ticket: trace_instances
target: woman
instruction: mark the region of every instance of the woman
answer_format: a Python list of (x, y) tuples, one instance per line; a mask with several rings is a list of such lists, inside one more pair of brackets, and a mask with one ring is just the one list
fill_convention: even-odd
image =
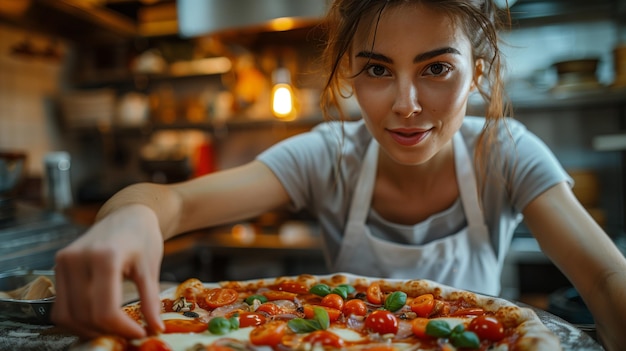
[[(53, 313), (53, 321), (87, 337), (108, 332), (138, 338), (146, 332), (119, 311), (121, 279), (128, 278), (137, 283), (148, 324), (153, 329), (163, 329), (158, 316), (158, 277), (164, 239), (190, 230), (246, 219), (283, 206), (309, 211), (318, 218), (325, 239), (328, 264), (334, 270), (387, 277), (428, 278), (458, 287), (498, 295), (500, 269), (515, 227), (522, 217), (548, 255), (576, 287), (595, 316), (599, 333), (609, 350), (626, 344), (621, 327), (626, 321), (626, 261), (602, 230), (583, 209), (570, 190), (571, 180), (546, 147), (519, 123), (504, 119), (495, 8), (491, 0), (336, 0), (327, 20), (329, 39), (326, 56), (330, 73), (323, 100), (327, 112), (335, 108), (340, 94), (353, 93), (362, 109), (362, 121), (326, 124), (272, 147), (251, 163), (172, 186), (139, 183), (121, 191), (103, 206), (94, 225), (83, 237), (58, 253), (56, 266), (58, 294)], [(487, 101), (486, 118), (465, 117), (469, 95), (477, 90)]]

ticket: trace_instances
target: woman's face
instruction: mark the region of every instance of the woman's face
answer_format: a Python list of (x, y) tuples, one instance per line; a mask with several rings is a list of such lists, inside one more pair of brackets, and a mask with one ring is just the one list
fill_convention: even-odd
[(434, 11), (423, 5), (401, 5), (384, 8), (376, 33), (374, 33), (375, 16), (361, 22), (350, 51), (350, 66), (352, 76), (359, 74), (351, 82), (367, 127), (389, 157), (402, 164), (417, 165), (426, 163), (451, 141), (453, 134), (459, 129), (465, 114), (468, 97), (474, 86), (474, 76), (478, 66), (473, 63), (470, 41), (459, 26), (453, 25), (450, 17)]

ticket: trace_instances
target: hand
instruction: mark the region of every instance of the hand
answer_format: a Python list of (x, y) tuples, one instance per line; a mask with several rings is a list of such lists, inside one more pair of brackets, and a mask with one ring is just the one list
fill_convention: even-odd
[(146, 337), (146, 330), (121, 310), (122, 300), (122, 282), (126, 279), (130, 279), (136, 284), (142, 304), (142, 311), (147, 323), (148, 331), (162, 331), (164, 327), (160, 317), (159, 278), (160, 266), (163, 253), (163, 242), (156, 215), (148, 207), (140, 205), (128, 205), (113, 212), (98, 222), (77, 240), (57, 253), (55, 272), (57, 294), (52, 313), (52, 320), (56, 325), (64, 327), (82, 337), (91, 338), (105, 334), (112, 334), (130, 338)]

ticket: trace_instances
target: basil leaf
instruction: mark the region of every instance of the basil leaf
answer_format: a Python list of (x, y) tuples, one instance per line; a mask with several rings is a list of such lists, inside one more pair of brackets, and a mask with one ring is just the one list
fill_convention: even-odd
[(231, 322), (224, 317), (214, 317), (209, 321), (208, 328), (211, 333), (217, 335), (222, 335), (228, 333), (231, 329)]
[(344, 300), (348, 298), (348, 288), (345, 286), (338, 286), (331, 290), (331, 293), (334, 293), (342, 297)]
[(248, 305), (253, 305), (254, 301), (254, 300), (258, 300), (262, 303), (264, 303), (268, 301), (268, 300), (265, 296), (261, 295), (251, 295), (246, 298), (245, 301)]
[(230, 318), (229, 317), (229, 322), (232, 330), (236, 330), (239, 329), (240, 324), (239, 317), (238, 319), (239, 315), (237, 314)]
[(430, 320), (426, 326), (426, 334), (438, 338), (443, 338), (448, 337), (451, 333), (451, 328), (449, 324), (444, 320)]
[(331, 290), (329, 286), (325, 284), (317, 284), (310, 289), (309, 292), (316, 295), (324, 297), (330, 293), (331, 293)]
[(384, 302), (384, 308), (389, 311), (394, 312), (398, 310), (403, 307), (406, 303), (407, 298), (407, 294), (403, 292), (399, 291), (395, 291), (386, 298)]
[(312, 320), (300, 318), (295, 318), (288, 321), (287, 325), (293, 332), (298, 333), (307, 333), (318, 330), (322, 330), (320, 323), (316, 320)]
[(322, 330), (324, 330), (328, 329), (330, 325), (330, 321), (328, 313), (324, 308), (319, 307), (315, 306), (314, 308), (313, 306), (314, 316), (314, 320), (316, 320), (319, 324)]
[(480, 341), (478, 337), (474, 332), (468, 331), (464, 331), (460, 333), (453, 333), (450, 338), (451, 343), (458, 348), (478, 348), (480, 345)]
[(451, 334), (460, 334), (464, 332), (465, 330), (465, 328), (463, 324), (461, 323), (462, 324), (458, 324), (452, 329)]
[(345, 288), (348, 294), (351, 294), (355, 292), (356, 290), (352, 285), (346, 284), (341, 284), (337, 287), (340, 287)]

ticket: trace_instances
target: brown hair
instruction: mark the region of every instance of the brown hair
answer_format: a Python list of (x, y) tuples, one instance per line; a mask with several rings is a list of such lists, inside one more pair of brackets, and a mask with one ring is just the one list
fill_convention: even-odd
[(450, 16), (461, 26), (472, 44), (474, 62), (480, 59), (484, 62), (482, 82), (477, 87), (486, 104), (485, 114), (486, 122), (477, 142), (475, 157), (479, 172), (485, 172), (489, 161), (486, 155), (490, 145), (496, 141), (497, 124), (504, 121), (504, 117), (510, 113), (509, 106), (506, 102), (501, 73), (503, 69), (499, 47), (498, 31), (504, 23), (501, 19), (505, 18), (510, 21), (510, 16), (502, 16), (492, 0), (335, 0), (331, 6), (324, 23), (328, 41), (323, 56), (328, 77), (321, 99), (322, 108), (325, 118), (330, 119), (336, 112), (342, 120), (346, 117), (338, 101), (352, 93), (343, 91), (343, 84), (347, 78), (348, 51), (361, 20), (377, 13), (378, 17), (385, 7), (406, 4), (423, 4)]

